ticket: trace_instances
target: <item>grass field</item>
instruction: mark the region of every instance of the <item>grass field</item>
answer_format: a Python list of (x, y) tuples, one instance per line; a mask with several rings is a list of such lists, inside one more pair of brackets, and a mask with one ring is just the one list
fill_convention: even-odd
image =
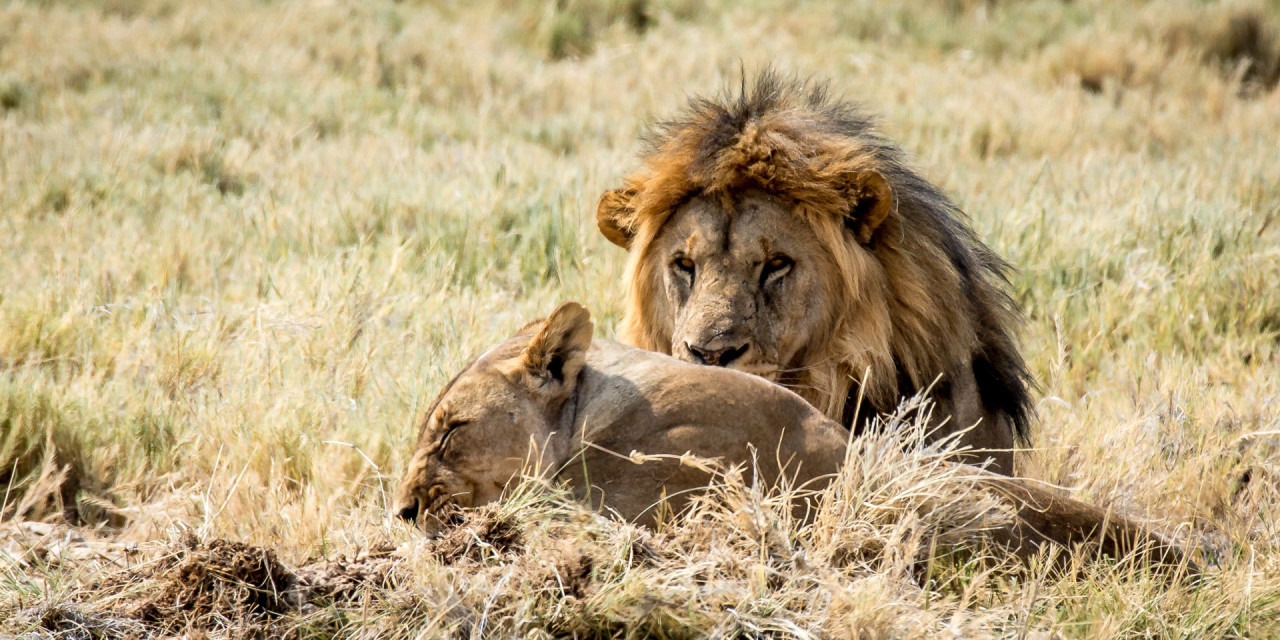
[[(813, 1), (788, 10), (760, 3), (635, 0), (185, 3), (174, 0), (33, 1), (0, 6), (0, 634), (86, 638), (148, 635), (466, 637), (1200, 638), (1280, 636), (1280, 90), (1280, 3), (941, 0), (907, 3)], [(586, 303), (607, 338), (621, 315), (623, 254), (595, 232), (595, 198), (633, 167), (644, 125), (765, 66), (830, 80), (835, 93), (864, 102), (927, 175), (960, 202), (983, 239), (1020, 269), (1011, 283), (1028, 316), (1022, 345), (1041, 388), (1033, 449), (1020, 460), (1028, 474), (1141, 519), (1193, 549), (1207, 576), (1185, 584), (1105, 559), (1056, 573), (1041, 562), (1019, 571), (996, 559), (941, 558), (922, 576), (913, 561), (960, 517), (923, 508), (939, 480), (928, 456), (882, 447), (883, 467), (849, 472), (843, 514), (797, 531), (781, 526), (778, 505), (733, 485), (686, 524), (651, 533), (589, 514), (555, 494), (533, 491), (477, 515), (441, 541), (427, 541), (385, 513), (427, 403), (468, 358), (568, 298)]]

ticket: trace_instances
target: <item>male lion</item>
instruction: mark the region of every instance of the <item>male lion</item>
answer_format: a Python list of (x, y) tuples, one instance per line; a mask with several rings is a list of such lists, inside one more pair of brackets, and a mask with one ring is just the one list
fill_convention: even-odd
[[(722, 465), (752, 464), (763, 484), (774, 485), (782, 476), (814, 490), (826, 486), (844, 463), (849, 432), (790, 391), (750, 374), (683, 363), (671, 357), (592, 338), (592, 322), (586, 309), (573, 302), (562, 304), (546, 320), (528, 324), (518, 335), (486, 352), (446, 385), (423, 421), (414, 454), (396, 495), (395, 508), (400, 516), (433, 531), (448, 506), (472, 507), (496, 501), (524, 469), (536, 468), (564, 482), (577, 493), (630, 520), (653, 522), (659, 502), (677, 513), (711, 478), (705, 466), (684, 464), (685, 455), (718, 459)], [(1008, 478), (977, 467), (963, 467), (976, 488), (995, 494), (1011, 505), (1014, 519), (990, 524), (991, 539), (1025, 554), (1049, 542), (1066, 545), (1100, 541), (1105, 552), (1120, 556), (1138, 549), (1157, 562), (1181, 563), (1181, 550), (1133, 522), (1072, 499), (1057, 496), (1027, 480)], [(635, 452), (650, 456), (640, 465), (618, 458)]]
[(757, 374), (795, 391), (827, 415), (860, 432), (862, 419), (894, 409), (899, 400), (926, 388), (935, 404), (936, 439), (977, 424), (961, 440), (976, 451), (970, 460), (993, 459), (990, 469), (1012, 475), (1014, 440), (1025, 440), (1031, 412), (1029, 373), (1011, 335), (1020, 318), (1016, 305), (1003, 288), (1007, 265), (975, 236), (955, 203), (905, 164), (901, 150), (874, 131), (872, 120), (850, 104), (829, 99), (823, 87), (784, 82), (768, 71), (737, 96), (719, 101), (697, 98), (679, 118), (658, 126), (649, 139), (640, 170), (625, 178), (625, 186), (602, 194), (596, 217), (603, 236), (629, 251), (627, 308), (619, 331), (622, 342), (696, 363), (728, 367)]

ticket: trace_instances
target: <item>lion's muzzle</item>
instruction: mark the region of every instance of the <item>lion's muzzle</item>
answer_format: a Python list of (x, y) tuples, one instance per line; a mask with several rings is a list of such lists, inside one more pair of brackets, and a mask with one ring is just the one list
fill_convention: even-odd
[(685, 347), (694, 363), (707, 365), (728, 367), (743, 356), (750, 348), (750, 344), (745, 342), (736, 346), (726, 346), (726, 341), (713, 341), (705, 345), (697, 345), (686, 342)]

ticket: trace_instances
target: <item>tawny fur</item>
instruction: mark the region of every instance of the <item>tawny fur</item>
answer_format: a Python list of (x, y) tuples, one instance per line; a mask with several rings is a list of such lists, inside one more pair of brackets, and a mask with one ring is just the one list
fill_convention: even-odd
[[(796, 225), (806, 225), (830, 255), (823, 290), (835, 312), (805, 351), (798, 375), (781, 381), (830, 417), (856, 429), (855, 411), (863, 417), (892, 410), (901, 398), (935, 385), (940, 421), (954, 413), (955, 421), (938, 436), (984, 421), (964, 438), (976, 448), (1010, 449), (1016, 437), (1025, 441), (1031, 410), (1029, 373), (1013, 341), (1020, 316), (1005, 288), (1007, 265), (978, 239), (955, 204), (905, 163), (902, 151), (875, 131), (872, 120), (851, 104), (830, 99), (822, 86), (783, 81), (766, 71), (738, 95), (718, 100), (696, 99), (680, 117), (657, 127), (642, 158), (642, 167), (601, 198), (597, 213), (601, 233), (629, 251), (626, 309), (618, 336), (629, 345), (670, 354), (677, 320), (660, 304), (663, 257), (652, 255), (651, 246), (675, 211), (692, 198), (710, 198), (732, 213), (739, 195), (760, 189), (789, 207)], [(996, 469), (1012, 472), (1012, 453), (999, 454)], [(860, 395), (868, 406), (853, 406)]]

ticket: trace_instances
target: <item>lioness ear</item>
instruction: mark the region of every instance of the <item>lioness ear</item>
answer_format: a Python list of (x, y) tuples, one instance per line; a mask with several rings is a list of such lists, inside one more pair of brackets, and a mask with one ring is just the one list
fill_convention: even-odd
[(635, 210), (631, 206), (632, 200), (637, 193), (636, 189), (627, 187), (609, 190), (602, 194), (598, 203), (596, 215), (599, 230), (605, 237), (615, 244), (625, 249), (629, 249), (634, 235), (634, 230), (631, 225)]
[(848, 188), (850, 207), (845, 220), (846, 225), (854, 234), (859, 243), (865, 245), (869, 244), (875, 232), (886, 219), (894, 206), (892, 190), (883, 176), (878, 172), (871, 170), (855, 175)]
[(566, 393), (576, 384), (577, 377), (585, 364), (585, 354), (591, 343), (593, 327), (589, 312), (581, 305), (575, 302), (565, 302), (555, 309), (521, 355), (520, 364), (525, 382), (535, 391), (549, 391), (557, 394)]

